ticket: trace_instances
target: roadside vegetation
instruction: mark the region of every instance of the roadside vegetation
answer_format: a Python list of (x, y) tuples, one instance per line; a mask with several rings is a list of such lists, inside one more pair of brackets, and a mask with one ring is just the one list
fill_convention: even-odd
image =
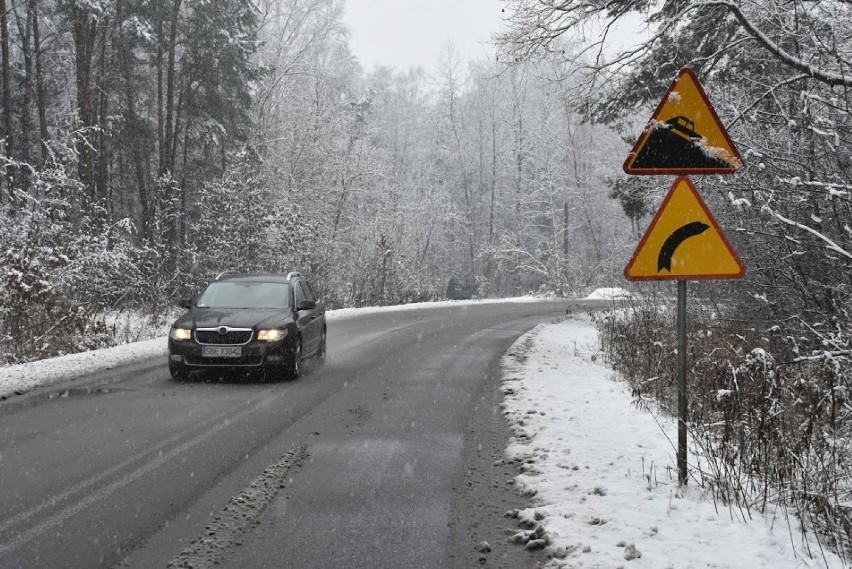
[[(852, 182), (852, 115), (849, 26), (852, 14), (844, 2), (822, 1), (806, 5), (773, 1), (687, 1), (594, 3), (584, 0), (537, 1), (509, 0), (511, 29), (501, 38), (516, 59), (537, 60), (560, 52), (577, 66), (574, 75), (591, 92), (606, 93), (590, 102), (589, 117), (619, 128), (632, 143), (678, 70), (687, 66), (697, 72), (721, 120), (744, 156), (745, 167), (735, 175), (691, 177), (747, 269), (741, 281), (689, 283), (688, 341), (690, 437), (703, 460), (691, 464), (693, 480), (716, 496), (720, 506), (748, 512), (757, 509), (783, 516), (794, 513), (830, 547), (848, 555), (852, 528), (850, 452), (850, 357), (852, 353)], [(603, 348), (612, 365), (631, 382), (639, 403), (674, 411), (676, 362), (674, 282), (642, 286), (643, 299), (598, 324)], [(672, 181), (666, 177), (614, 177), (611, 187), (640, 234)], [(647, 24), (645, 39), (632, 46), (607, 49), (608, 33), (586, 42), (573, 41), (589, 25), (612, 32), (632, 17)]]
[[(690, 483), (707, 490), (721, 509), (731, 509), (748, 520), (752, 511), (787, 518), (794, 514), (802, 521), (801, 531), (813, 531), (826, 547), (848, 556), (852, 526), (852, 416), (848, 398), (850, 370), (848, 359), (825, 347), (833, 341), (810, 326), (793, 324), (783, 327), (740, 319), (736, 306), (712, 301), (718, 292), (703, 286), (689, 297), (687, 323), (689, 467)], [(620, 309), (601, 314), (596, 320), (602, 349), (607, 361), (631, 386), (636, 404), (672, 417), (677, 417), (677, 372), (676, 299), (659, 294), (661, 286), (644, 298), (627, 302)], [(807, 553), (818, 558), (819, 551)]]

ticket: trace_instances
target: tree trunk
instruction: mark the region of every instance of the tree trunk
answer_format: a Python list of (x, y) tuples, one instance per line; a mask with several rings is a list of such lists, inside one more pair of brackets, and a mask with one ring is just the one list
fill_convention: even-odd
[(72, 31), (74, 42), (78, 121), (82, 131), (80, 135), (81, 139), (77, 142), (76, 147), (78, 154), (78, 176), (85, 190), (84, 201), (84, 212), (91, 214), (97, 198), (95, 182), (95, 159), (91, 143), (87, 140), (91, 135), (91, 127), (95, 126), (93, 113), (91, 88), (92, 70), (92, 60), (97, 30), (97, 20), (86, 10), (75, 4), (71, 8)]
[(489, 245), (493, 242), (495, 230), (495, 215), (496, 193), (497, 161), (497, 148), (496, 125), (496, 119), (494, 105), (492, 101), (491, 127), (492, 133), (491, 179), (490, 196), (489, 231)]
[(47, 145), (49, 140), (49, 133), (47, 121), (46, 101), (44, 83), (39, 23), (38, 0), (31, 0), (32, 10), (33, 40), (33, 48), (35, 59), (35, 78), (36, 100), (38, 113), (41, 157), (41, 164), (44, 165), (49, 155), (49, 150)]
[(182, 155), (182, 163), (181, 168), (182, 176), (180, 180), (180, 209), (176, 226), (176, 235), (175, 240), (181, 251), (187, 240), (187, 224), (186, 224), (188, 204), (187, 185), (186, 177), (188, 156), (189, 136), (189, 128), (184, 128), (184, 139)]
[[(21, 46), (24, 63), (24, 87), (21, 102), (21, 115), (20, 119), (21, 129), (21, 139), (19, 143), (19, 153), (22, 163), (30, 164), (30, 149), (31, 117), (30, 113), (31, 97), (33, 90), (33, 70), (31, 42), (32, 32), (32, 8), (31, 3), (27, 1), (25, 17), (22, 19), (16, 6), (13, 8), (21, 41)], [(28, 193), (30, 188), (29, 169), (25, 167), (20, 169), (19, 174), (20, 187), (23, 191)]]
[(158, 174), (162, 172), (164, 168), (166, 158), (165, 147), (164, 93), (163, 78), (163, 58), (164, 54), (162, 45), (164, 36), (162, 18), (158, 22), (158, 32), (157, 37), (162, 40), (157, 42), (155, 63), (156, 61), (157, 79), (157, 126), (158, 148)]
[[(131, 137), (142, 136), (140, 121), (136, 109), (136, 92), (133, 80), (133, 55), (122, 31), (124, 16), (123, 12), (124, 4), (119, 0), (116, 5), (116, 16), (118, 27), (119, 52), (124, 83), (124, 90), (127, 113), (128, 130)], [(144, 158), (142, 151), (142, 140), (131, 140), (132, 156), (136, 178), (137, 192), (141, 210), (140, 215), (142, 223), (144, 237), (150, 238), (151, 227), (150, 202)]]
[(105, 200), (104, 207), (110, 219), (113, 213), (113, 207), (111, 190), (109, 180), (109, 172), (110, 150), (108, 129), (109, 125), (108, 119), (109, 113), (109, 75), (106, 62), (108, 41), (103, 41), (101, 45), (96, 86), (98, 97), (98, 112), (94, 121), (101, 126), (97, 133), (98, 140), (97, 153), (95, 157), (96, 176), (95, 182), (97, 200)]
[(167, 46), (166, 97), (165, 95), (165, 125), (163, 135), (163, 161), (160, 168), (160, 174), (174, 173), (176, 154), (176, 142), (177, 134), (175, 124), (175, 94), (176, 54), (177, 32), (181, 0), (175, 0), (169, 24), (169, 40)]
[[(10, 54), (7, 4), (6, 0), (0, 0), (0, 52), (2, 52), (2, 89), (4, 140), (4, 150), (7, 158), (12, 159), (14, 147), (12, 116), (12, 94), (10, 60)], [(5, 181), (9, 190), (9, 203), (13, 202), (11, 186), (12, 186), (13, 167), (7, 166), (6, 171)]]

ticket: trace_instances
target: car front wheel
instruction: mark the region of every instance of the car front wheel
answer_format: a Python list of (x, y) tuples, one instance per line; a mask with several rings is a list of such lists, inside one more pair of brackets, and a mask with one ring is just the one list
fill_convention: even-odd
[(302, 360), (302, 345), (301, 340), (297, 340), (293, 348), (290, 361), (287, 365), (287, 371), (286, 376), (290, 379), (296, 379), (301, 376)]
[(326, 355), (327, 333), (325, 329), (322, 332), (320, 343), (315, 356), (316, 360), (319, 365), (325, 364), (326, 360)]

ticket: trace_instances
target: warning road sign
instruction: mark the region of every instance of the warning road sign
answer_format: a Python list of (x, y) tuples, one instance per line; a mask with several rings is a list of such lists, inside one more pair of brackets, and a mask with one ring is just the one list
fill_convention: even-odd
[(670, 86), (645, 129), (638, 139), (623, 166), (625, 172), (629, 174), (649, 175), (672, 174), (680, 175), (691, 174), (727, 174), (736, 172), (742, 165), (742, 158), (719, 119), (696, 76), (689, 68), (683, 68)]
[(680, 280), (741, 278), (745, 271), (743, 265), (705, 204), (688, 178), (679, 177), (672, 186), (625, 269), (624, 274), (629, 280)]

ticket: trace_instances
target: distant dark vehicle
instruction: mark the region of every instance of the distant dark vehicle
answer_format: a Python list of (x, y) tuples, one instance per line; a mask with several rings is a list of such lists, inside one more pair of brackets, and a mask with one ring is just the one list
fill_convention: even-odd
[(446, 297), (451, 300), (455, 300), (472, 299), (473, 289), (471, 280), (463, 278), (452, 278), (449, 280)]
[(185, 301), (182, 305), (189, 310), (175, 321), (169, 333), (169, 369), (173, 379), (186, 380), (191, 370), (263, 371), (268, 378), (295, 378), (300, 377), (303, 359), (314, 356), (321, 362), (325, 361), (327, 328), (323, 303), (318, 299), (310, 282), (298, 271), (286, 275), (264, 274), (240, 274), (224, 276), (213, 281), (194, 302)]

